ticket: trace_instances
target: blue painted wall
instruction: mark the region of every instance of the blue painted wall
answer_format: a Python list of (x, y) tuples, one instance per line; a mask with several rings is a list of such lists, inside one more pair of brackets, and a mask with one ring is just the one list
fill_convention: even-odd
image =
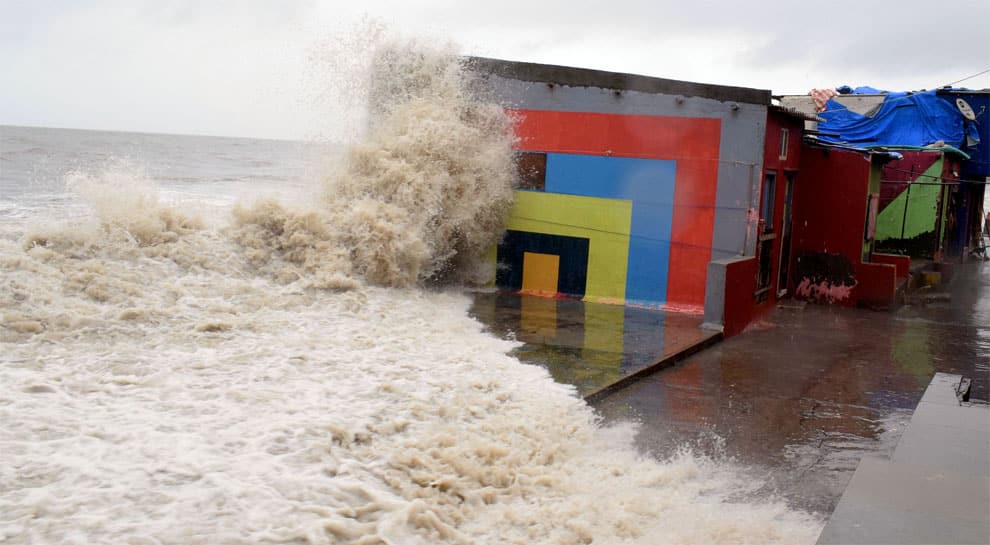
[(632, 202), (629, 254), (627, 268), (626, 300), (631, 303), (666, 301), (674, 199), (676, 161), (549, 153), (547, 159), (545, 190), (550, 193), (628, 200)]

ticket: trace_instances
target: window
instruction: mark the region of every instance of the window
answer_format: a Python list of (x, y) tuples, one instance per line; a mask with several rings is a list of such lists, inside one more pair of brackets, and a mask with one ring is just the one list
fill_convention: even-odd
[(789, 133), (789, 129), (785, 128), (781, 128), (781, 133), (779, 155), (779, 159), (786, 160), (788, 155)]
[(761, 210), (760, 217), (763, 223), (763, 232), (772, 232), (773, 228), (773, 220), (774, 206), (776, 187), (776, 172), (767, 172), (765, 176), (765, 180), (763, 185)]

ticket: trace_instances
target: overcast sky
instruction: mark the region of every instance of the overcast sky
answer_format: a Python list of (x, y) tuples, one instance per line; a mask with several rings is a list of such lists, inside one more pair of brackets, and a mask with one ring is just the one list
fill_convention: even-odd
[[(512, 0), (473, 2), (465, 0), (378, 1), (256, 0), (231, 1), (175, 0), (82, 1), (0, 0), (0, 124), (286, 138), (332, 133), (335, 119), (314, 102), (313, 88), (334, 75), (324, 69), (320, 51), (348, 51), (334, 44), (353, 42), (362, 17), (383, 21), (393, 32), (456, 43), (464, 54), (620, 71), (677, 79), (769, 89), (778, 94), (807, 92), (811, 88), (850, 84), (897, 90), (934, 88), (990, 68), (990, 1), (923, 2), (919, 0), (817, 2), (673, 0), (612, 1)], [(973, 88), (990, 88), (990, 72), (959, 84)]]

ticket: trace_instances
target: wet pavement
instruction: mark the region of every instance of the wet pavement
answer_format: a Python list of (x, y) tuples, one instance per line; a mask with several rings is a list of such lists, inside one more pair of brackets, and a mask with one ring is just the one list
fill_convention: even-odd
[(590, 394), (641, 371), (657, 362), (678, 354), (716, 336), (715, 332), (701, 329), (702, 316), (571, 300), (489, 292), (475, 293), (471, 314), (498, 336), (523, 341), (523, 345), (512, 354), (522, 361), (546, 367), (556, 381), (575, 386), (582, 396)]
[[(737, 462), (767, 484), (753, 495), (782, 497), (793, 506), (825, 515), (831, 513), (864, 454), (890, 456), (935, 372), (958, 374), (973, 379), (972, 399), (987, 400), (990, 389), (990, 264), (974, 263), (958, 267), (952, 286), (941, 292), (914, 298), (915, 304), (888, 312), (789, 303), (743, 334), (729, 339), (617, 392), (595, 404), (605, 421), (634, 420), (642, 425), (637, 441), (644, 452), (663, 459), (686, 445), (700, 453)], [(599, 310), (571, 301), (554, 301), (554, 321), (548, 309), (531, 315), (525, 298), (492, 294), (478, 294), (473, 313), (497, 333), (527, 342), (517, 353), (522, 360), (547, 366), (558, 381), (576, 384), (581, 392), (591, 391), (594, 383), (614, 379), (631, 367), (644, 364), (662, 351), (676, 350), (677, 339), (701, 319), (660, 313), (661, 318), (633, 309), (601, 310), (614, 319), (598, 319)], [(636, 353), (637, 348), (653, 344), (654, 352)]]

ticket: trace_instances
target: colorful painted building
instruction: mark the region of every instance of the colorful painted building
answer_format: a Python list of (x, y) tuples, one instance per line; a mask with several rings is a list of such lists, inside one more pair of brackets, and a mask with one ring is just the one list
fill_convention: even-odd
[[(471, 67), (483, 76), (486, 89), (516, 117), (520, 181), (506, 236), (497, 249), (497, 285), (503, 289), (553, 296), (571, 296), (588, 301), (704, 312), (706, 321), (720, 327), (724, 320), (726, 285), (732, 283), (733, 263), (756, 260), (769, 91), (702, 84), (591, 70), (473, 58)], [(755, 275), (748, 278), (748, 295), (752, 297)]]
[(986, 231), (984, 224), (984, 192), (986, 185), (990, 183), (990, 89), (976, 90), (952, 89), (943, 89), (936, 94), (941, 98), (956, 104), (961, 98), (972, 113), (972, 119), (964, 121), (974, 129), (967, 132), (967, 137), (960, 144), (960, 149), (970, 157), (961, 162), (961, 167), (958, 171), (959, 186), (954, 188), (949, 201), (955, 205), (952, 217), (949, 221), (951, 226), (949, 243), (945, 251), (949, 257), (955, 259), (963, 259), (970, 255), (974, 249), (980, 246), (982, 231)]
[[(966, 255), (982, 208), (982, 186), (966, 185), (960, 175), (979, 162), (959, 163), (967, 154), (919, 148), (927, 143), (904, 142), (902, 152), (891, 152), (887, 139), (959, 136), (981, 153), (979, 133), (988, 126), (978, 92), (976, 120), (944, 122), (933, 133), (909, 118), (875, 129), (874, 119), (922, 113), (933, 107), (948, 111), (951, 90), (918, 94), (864, 94), (869, 88), (851, 90), (827, 103), (829, 118), (869, 144), (850, 144), (813, 129), (819, 118), (810, 96), (774, 102), (768, 91), (687, 82), (574, 68), (476, 58), (468, 63), (481, 78), (483, 90), (515, 116), (519, 180), (507, 232), (496, 252), (496, 286), (512, 292), (637, 307), (664, 308), (703, 314), (705, 324), (733, 335), (774, 308), (782, 297), (876, 307), (894, 306), (897, 290), (906, 284), (912, 256), (939, 259)], [(802, 141), (810, 122), (812, 142)]]

